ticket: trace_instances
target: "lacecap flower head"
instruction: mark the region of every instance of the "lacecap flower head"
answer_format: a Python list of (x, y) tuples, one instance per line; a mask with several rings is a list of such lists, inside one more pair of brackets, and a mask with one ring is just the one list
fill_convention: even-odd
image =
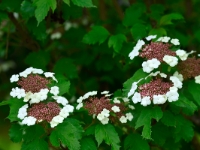
[[(97, 91), (87, 92), (84, 96), (82, 96), (78, 99), (77, 100), (78, 104), (76, 108), (78, 111), (81, 107), (82, 108), (88, 111), (89, 115), (91, 115), (95, 118), (96, 118), (103, 124), (108, 124), (110, 119), (111, 122), (121, 121), (119, 122), (123, 123), (127, 123), (127, 121), (131, 121), (133, 119), (133, 115), (129, 112), (130, 109), (134, 109), (135, 108), (131, 105), (129, 105), (129, 99), (127, 98), (121, 98), (124, 101), (122, 102), (121, 103), (120, 98), (115, 98), (113, 101), (109, 98), (112, 94), (109, 94), (109, 91), (105, 91), (101, 92), (102, 96), (100, 98), (96, 97), (97, 93)], [(127, 108), (126, 106), (127, 104), (128, 106)]]

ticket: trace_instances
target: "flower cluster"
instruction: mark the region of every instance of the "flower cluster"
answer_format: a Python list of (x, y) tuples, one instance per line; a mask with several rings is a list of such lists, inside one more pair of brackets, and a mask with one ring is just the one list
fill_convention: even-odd
[[(133, 119), (133, 115), (129, 112), (128, 111), (127, 113), (128, 109), (125, 105), (129, 103), (129, 99), (127, 98), (121, 98), (123, 99), (123, 103), (118, 99), (120, 98), (114, 98), (114, 100), (112, 102), (110, 98), (108, 97), (112, 95), (107, 91), (101, 92), (102, 95), (104, 95), (100, 97), (102, 98), (98, 98), (94, 96), (97, 95), (97, 91), (87, 92), (84, 96), (82, 96), (77, 100), (78, 104), (76, 108), (78, 110), (81, 108), (83, 108), (87, 110), (89, 114), (93, 116), (93, 117), (97, 117), (98, 120), (103, 124), (108, 124), (109, 120), (112, 122), (120, 121), (122, 123), (127, 123), (127, 121), (131, 121)], [(131, 105), (129, 105), (130, 110), (135, 108)]]
[(17, 82), (17, 83), (20, 87), (13, 88), (10, 94), (12, 97), (16, 97), (19, 99), (23, 98), (23, 101), (28, 104), (26, 104), (19, 109), (18, 114), (18, 118), (22, 120), (21, 124), (30, 126), (43, 121), (48, 122), (52, 128), (63, 122), (63, 120), (69, 116), (69, 114), (73, 112), (74, 108), (74, 107), (69, 104), (68, 105), (68, 101), (65, 97), (59, 96), (59, 87), (55, 86), (50, 86), (54, 82), (58, 82), (56, 78), (54, 77), (54, 73), (50, 72), (44, 72), (43, 70), (30, 67), (31, 68), (28, 68), (24, 71), (18, 74), (12, 76), (10, 79), (11, 82)]
[[(153, 103), (154, 104), (163, 104), (168, 100), (169, 102), (176, 101), (179, 99), (178, 89), (182, 88), (182, 84), (181, 80), (177, 77), (175, 76), (171, 76), (168, 78), (167, 79), (167, 75), (158, 71), (154, 73), (152, 73), (145, 78), (138, 81), (132, 83), (132, 86), (128, 94), (128, 97), (132, 96), (132, 99), (133, 103), (141, 103), (141, 105), (146, 106), (151, 104), (152, 101)], [(139, 85), (140, 81), (147, 79), (147, 78), (151, 77), (151, 81), (148, 83), (146, 83)]]
[[(129, 54), (130, 59), (132, 59), (137, 56), (139, 56), (146, 59), (147, 60), (142, 63), (143, 70), (144, 72), (149, 73), (158, 68), (161, 64), (161, 63), (165, 63), (172, 67), (175, 67), (178, 63), (179, 59), (183, 61), (187, 59), (188, 55), (192, 53), (188, 53), (185, 51), (177, 48), (178, 44), (179, 46), (180, 44), (178, 39), (172, 39), (169, 37), (161, 37), (157, 39), (156, 40), (156, 35), (152, 35), (147, 37), (146, 36), (146, 40), (138, 40), (137, 44)], [(172, 50), (175, 46), (176, 51)]]

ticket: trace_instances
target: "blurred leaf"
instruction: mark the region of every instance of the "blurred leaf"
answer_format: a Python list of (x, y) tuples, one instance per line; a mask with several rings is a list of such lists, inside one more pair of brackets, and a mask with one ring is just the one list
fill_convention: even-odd
[(126, 9), (123, 21), (123, 24), (126, 26), (131, 26), (135, 24), (136, 23), (140, 23), (144, 22), (140, 20), (140, 18), (146, 10), (146, 8), (144, 4), (145, 3), (133, 3), (135, 4), (131, 5), (132, 6)]
[(150, 148), (147, 141), (142, 138), (141, 135), (137, 134), (129, 134), (126, 138), (124, 142), (124, 149), (127, 150), (150, 150)]
[(92, 4), (92, 0), (71, 0), (74, 4), (75, 5), (82, 7), (94, 7), (93, 2)]
[(86, 137), (84, 137), (80, 142), (81, 146), (81, 150), (97, 150), (97, 147), (94, 141), (94, 139)]
[(36, 20), (37, 18), (38, 26), (40, 22), (47, 16), (48, 12), (50, 9), (51, 8), (54, 13), (55, 8), (56, 10), (56, 4), (57, 6), (56, 0), (33, 0), (34, 5), (36, 6), (35, 14)]
[(172, 14), (168, 14), (163, 16), (162, 17), (160, 20), (160, 26), (165, 25), (169, 25), (174, 23), (171, 21), (176, 20), (184, 20), (184, 18), (181, 14), (177, 13), (170, 13)]
[(95, 133), (95, 125), (93, 125), (89, 127), (85, 130), (84, 134), (87, 136), (96, 134)]
[(25, 59), (25, 63), (28, 65), (36, 68), (45, 69), (50, 60), (50, 54), (48, 52), (42, 51), (36, 51), (38, 52), (33, 52), (29, 53), (29, 54)]
[(76, 66), (74, 64), (72, 59), (66, 58), (61, 58), (63, 59), (59, 59), (54, 66), (54, 69), (53, 69), (56, 74), (62, 74), (67, 77), (71, 79), (72, 78), (77, 78), (78, 76)]
[(17, 143), (22, 141), (23, 134), (23, 130), (21, 129), (21, 125), (17, 124), (12, 124), (9, 130), (9, 136), (10, 138), (13, 142)]
[(94, 44), (98, 43), (101, 44), (108, 38), (109, 34), (109, 33), (104, 27), (100, 26), (93, 26), (91, 31), (84, 36), (83, 38), (83, 42), (87, 44)]
[(163, 36), (167, 35), (167, 33), (165, 29), (163, 28), (159, 28), (155, 29), (151, 29), (149, 33), (149, 35), (157, 35), (159, 38), (159, 36)]
[(200, 91), (199, 93), (200, 89), (200, 84), (197, 84), (193, 81), (191, 81), (190, 83), (189, 81), (188, 90), (191, 94), (192, 95), (194, 100), (198, 105), (199, 107), (200, 105)]
[(162, 110), (160, 109), (162, 108), (155, 106), (157, 107), (152, 108), (148, 107), (143, 109), (139, 116), (137, 122), (136, 120), (136, 125), (135, 127), (136, 129), (142, 126), (143, 126), (143, 129), (142, 134), (143, 138), (147, 139), (151, 139), (151, 119), (153, 119), (153, 118), (157, 120), (155, 121), (159, 121), (162, 118), (163, 114)]
[(24, 0), (21, 5), (21, 14), (23, 17), (23, 18), (27, 19), (33, 16), (34, 16), (35, 8), (31, 2), (27, 0)]
[(62, 75), (56, 75), (56, 78), (58, 81), (59, 82), (54, 85), (59, 87), (59, 95), (62, 95), (69, 92), (70, 85), (70, 81), (65, 77)]
[(151, 10), (150, 17), (157, 21), (160, 20), (161, 16), (164, 12), (165, 8), (163, 5), (159, 4), (152, 4), (150, 7), (150, 12)]
[(81, 146), (79, 140), (81, 139), (83, 130), (81, 126), (80, 127), (80, 122), (77, 120), (68, 118), (64, 120), (63, 123), (62, 123), (55, 127), (55, 128), (52, 132), (50, 136), (50, 142), (51, 142), (53, 146), (58, 147), (60, 146), (60, 142), (65, 145), (70, 149), (68, 150), (79, 150)]
[(70, 6), (70, 0), (63, 0), (66, 4)]
[(20, 8), (20, 6), (22, 2), (22, 0), (16, 0), (12, 1), (6, 0), (1, 0), (0, 9), (2, 10), (6, 10), (10, 12), (16, 12), (14, 11), (18, 12)]
[(146, 25), (140, 24), (141, 23), (137, 23), (133, 25), (131, 29), (131, 32), (134, 39), (137, 40), (143, 38), (147, 36)]
[(109, 38), (108, 45), (109, 47), (113, 47), (115, 51), (115, 52), (119, 53), (119, 52), (121, 49), (124, 41), (126, 41), (126, 36), (122, 34), (116, 34), (118, 35), (114, 35)]
[(97, 126), (96, 124), (95, 131), (95, 138), (97, 141), (99, 146), (103, 141), (104, 140), (106, 144), (111, 145), (112, 149), (113, 150), (119, 150), (120, 148), (119, 144), (120, 142), (119, 136), (118, 135), (113, 125), (109, 124), (104, 125), (100, 124), (98, 124)]
[(48, 144), (45, 140), (41, 139), (37, 139), (31, 142), (27, 143), (25, 143), (23, 141), (22, 145), (21, 150), (33, 150), (33, 148), (36, 150), (48, 150), (49, 148)]
[(170, 111), (166, 110), (165, 112), (164, 110), (163, 116), (161, 120), (162, 123), (167, 126), (171, 126), (175, 127), (176, 125), (176, 121), (174, 116)]

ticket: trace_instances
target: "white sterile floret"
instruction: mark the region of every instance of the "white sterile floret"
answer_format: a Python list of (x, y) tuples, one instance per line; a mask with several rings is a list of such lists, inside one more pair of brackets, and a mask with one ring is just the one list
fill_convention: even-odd
[(130, 121), (132, 121), (133, 117), (134, 116), (130, 113), (126, 113), (126, 119)]
[(145, 96), (147, 97), (143, 97), (141, 101), (141, 105), (146, 106), (151, 104), (151, 101), (149, 96)]
[(39, 103), (41, 100), (40, 101), (41, 97), (40, 93), (34, 93), (31, 97), (30, 102), (29, 100), (30, 104), (36, 103)]
[(83, 103), (79, 103), (76, 107), (77, 111), (78, 110), (82, 107), (83, 107)]
[(53, 118), (52, 120), (53, 122), (62, 123), (64, 119), (62, 116), (58, 115), (54, 117)]
[(136, 108), (132, 105), (128, 105), (129, 108), (133, 110)]
[(83, 100), (89, 98), (91, 96), (93, 96), (97, 94), (97, 91), (92, 91), (87, 93), (83, 96)]
[(101, 92), (101, 94), (108, 94), (110, 92), (108, 91), (105, 91)]
[(171, 90), (167, 92), (166, 95), (167, 97), (169, 102), (176, 101), (178, 100), (179, 96), (178, 92), (173, 90)]
[(149, 41), (156, 38), (158, 36), (156, 35), (148, 35), (150, 36), (146, 37), (146, 40)]
[(29, 91), (30, 92), (27, 92), (25, 96), (23, 101), (26, 102), (27, 102), (32, 98), (33, 94), (33, 93)]
[(77, 100), (78, 103), (82, 103), (83, 99), (82, 95), (81, 98), (80, 96)]
[(199, 75), (195, 77), (195, 83), (200, 84), (200, 75)]
[(67, 118), (69, 116), (69, 112), (67, 108), (63, 107), (65, 108), (62, 108), (59, 114), (61, 116), (64, 118)]
[(109, 120), (110, 119), (106, 117), (102, 119), (101, 122), (101, 123), (105, 125), (106, 124), (108, 124)]
[(33, 74), (43, 74), (44, 71), (41, 69), (39, 69), (33, 68), (32, 71)]
[(50, 123), (51, 128), (53, 128), (58, 125), (58, 122), (52, 121)]
[(22, 77), (26, 77), (25, 78), (30, 74), (31, 74), (31, 73), (33, 69), (33, 67), (30, 67), (28, 68), (24, 71), (18, 74)]
[(170, 37), (164, 36), (166, 37), (161, 37), (156, 41), (160, 41), (166, 43), (170, 40)]
[(178, 89), (182, 88), (182, 83), (177, 77), (173, 76), (171, 76), (170, 79), (173, 83), (175, 87), (180, 88)]
[(164, 61), (172, 67), (176, 66), (178, 63), (178, 59), (176, 57), (168, 55), (166, 55), (163, 57), (163, 61)]
[(100, 113), (102, 114), (106, 117), (109, 117), (110, 113), (109, 115), (110, 111), (104, 108), (102, 112)]
[(180, 45), (180, 43), (178, 39), (171, 39), (171, 43), (175, 45)]
[(106, 117), (101, 113), (97, 115), (97, 119), (101, 121), (102, 120)]
[(22, 122), (22, 124), (26, 124), (26, 125), (30, 126), (35, 124), (37, 119), (31, 116), (28, 116), (27, 118), (26, 116)]
[(149, 73), (155, 68), (151, 67), (149, 61), (144, 61), (142, 64), (143, 70), (144, 72)]
[(51, 87), (50, 92), (51, 93), (55, 96), (57, 96), (59, 93), (59, 87), (55, 86), (53, 87)]
[(64, 108), (68, 110), (68, 112), (73, 112), (74, 110), (74, 106), (68, 104), (68, 106), (67, 104)]
[(127, 123), (127, 118), (125, 116), (121, 116), (119, 120), (120, 120), (121, 123)]
[(18, 74), (16, 75), (12, 75), (10, 79), (11, 84), (13, 82), (17, 82), (19, 79), (19, 75)]
[(136, 89), (137, 89), (137, 82), (133, 82), (132, 85), (131, 89), (128, 94), (128, 98), (129, 97), (134, 94)]
[(116, 98), (114, 98), (113, 102), (116, 103), (121, 103), (120, 100), (119, 100)]
[(19, 99), (25, 97), (26, 93), (25, 95), (25, 90), (23, 89), (21, 89), (17, 87), (16, 88), (12, 88), (12, 92), (11, 90), (10, 95), (13, 97), (17, 97)]
[(52, 40), (56, 39), (60, 39), (62, 35), (60, 32), (56, 32), (50, 35), (52, 36), (50, 37)]
[(58, 82), (56, 78), (54, 76), (55, 73), (50, 72), (46, 72), (44, 73), (45, 77), (49, 78), (50, 76), (54, 81)]
[(38, 91), (38, 96), (41, 101), (42, 101), (47, 99), (47, 95), (49, 91), (48, 89), (41, 89), (39, 93)]
[(135, 104), (139, 102), (141, 102), (141, 94), (137, 92), (136, 92), (132, 98), (133, 103), (135, 103)]
[(176, 51), (176, 55), (180, 57), (179, 58), (183, 61), (187, 59), (188, 55), (186, 52), (187, 51), (181, 50), (180, 49)]
[(160, 63), (161, 64), (159, 60), (155, 58), (152, 59), (147, 61), (148, 62), (150, 67), (155, 68), (155, 69), (159, 67)]
[(60, 96), (53, 96), (53, 97), (57, 102), (58, 103), (62, 104), (64, 107), (67, 103), (68, 105), (68, 100), (64, 97)]
[(153, 98), (153, 103), (156, 104), (164, 104), (165, 103), (167, 99), (166, 95), (154, 95)]
[(120, 108), (117, 106), (113, 106), (111, 109), (115, 112), (120, 112)]
[(124, 102), (129, 102), (129, 99), (125, 97), (123, 98), (122, 98)]
[(131, 60), (135, 57), (139, 55), (139, 51), (145, 43), (143, 40), (138, 40), (137, 44), (136, 45), (133, 49), (129, 54), (129, 56)]
[(25, 118), (27, 116), (27, 112), (28, 104), (27, 104), (23, 106), (19, 109), (18, 114), (18, 116), (17, 117), (21, 119), (21, 120)]
[(106, 97), (109, 97), (113, 94), (105, 94), (107, 95), (103, 95)]
[(172, 75), (176, 77), (182, 82), (184, 79), (182, 74), (178, 74), (180, 73), (177, 71)]

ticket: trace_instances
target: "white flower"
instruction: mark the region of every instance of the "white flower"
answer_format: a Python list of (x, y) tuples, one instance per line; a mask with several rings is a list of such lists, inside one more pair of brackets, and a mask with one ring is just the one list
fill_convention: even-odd
[(149, 73), (154, 69), (154, 68), (150, 66), (151, 64), (150, 65), (149, 61), (144, 61), (142, 64), (143, 70), (144, 72)]
[(182, 88), (182, 83), (177, 77), (173, 76), (171, 76), (170, 79), (173, 83), (175, 87), (180, 88), (178, 89)]
[(106, 97), (109, 97), (113, 94), (105, 94), (107, 95), (103, 95)]
[(160, 63), (161, 64), (159, 60), (155, 58), (152, 59), (147, 61), (149, 65), (151, 68), (155, 68), (155, 69), (159, 67)]
[(178, 88), (174, 86), (172, 88), (171, 86), (169, 90), (172, 91), (176, 91), (177, 93), (178, 89)]
[(79, 103), (76, 107), (77, 111), (78, 110), (82, 107), (83, 107), (83, 103)]
[(199, 75), (195, 77), (195, 83), (200, 84), (200, 75)]
[(30, 103), (30, 104), (37, 103), (39, 103), (41, 98), (41, 97), (40, 93), (35, 93), (31, 96)]
[(127, 123), (127, 118), (125, 116), (121, 116), (119, 120), (120, 120), (121, 123)]
[(137, 82), (133, 82), (132, 85), (131, 89), (128, 94), (128, 98), (129, 97), (134, 94), (136, 89), (137, 89)]
[(182, 83), (183, 79), (184, 81), (183, 76), (181, 73), (180, 75), (178, 71), (177, 71), (172, 75), (178, 78)]
[(97, 91), (92, 91), (87, 93), (83, 96), (83, 100), (89, 98), (91, 96), (93, 96), (97, 94)]
[(147, 37), (146, 36), (146, 40), (149, 41), (156, 38), (157, 35), (151, 35)]
[(168, 55), (166, 55), (163, 57), (163, 61), (164, 61), (172, 67), (176, 66), (178, 63), (178, 59), (176, 57)]
[(50, 37), (52, 40), (56, 39), (60, 39), (62, 35), (60, 32), (56, 32), (50, 35), (52, 36)]
[(64, 97), (60, 96), (53, 96), (53, 97), (57, 102), (58, 103), (62, 104), (64, 107), (67, 103), (68, 105), (68, 100)]
[(180, 45), (180, 43), (178, 39), (171, 39), (171, 43), (175, 45)]
[(146, 106), (151, 104), (151, 101), (149, 96), (145, 96), (147, 97), (143, 97), (141, 101), (141, 105)]
[(31, 73), (33, 69), (33, 67), (29, 67), (31, 68), (28, 68), (24, 71), (18, 74), (22, 77), (26, 77), (25, 78), (30, 74), (31, 74)]
[(68, 106), (67, 104), (64, 108), (68, 110), (68, 112), (73, 112), (74, 111), (74, 107), (73, 106), (68, 104)]
[(110, 114), (109, 113), (110, 111), (105, 108), (104, 108), (102, 112), (100, 113), (102, 114), (106, 117), (109, 117)]
[(119, 100), (116, 98), (114, 98), (113, 102), (116, 103), (121, 103), (120, 100)]
[(58, 122), (52, 121), (50, 123), (51, 128), (53, 128), (58, 125)]
[(124, 102), (129, 102), (129, 99), (125, 97), (123, 99)]
[(136, 92), (132, 98), (133, 103), (136, 103), (141, 102), (141, 94), (137, 92)]
[(19, 79), (19, 75), (18, 74), (16, 75), (12, 75), (10, 79), (11, 84), (13, 82), (17, 82)]
[(18, 116), (17, 117), (21, 119), (21, 120), (25, 118), (27, 115), (27, 111), (28, 105), (27, 104), (23, 106), (19, 109), (18, 114)]
[(139, 51), (145, 43), (143, 40), (138, 40), (138, 41), (136, 45), (133, 49), (129, 54), (130, 59), (132, 60), (134, 57), (139, 55)]
[(181, 50), (180, 49), (176, 51), (176, 55), (180, 57), (179, 58), (183, 61), (187, 59), (188, 55), (186, 52), (187, 51)]
[(132, 49), (134, 50), (130, 52), (129, 55), (129, 56), (131, 60), (135, 58), (135, 57), (139, 55), (139, 50), (137, 49)]
[(169, 102), (176, 101), (178, 100), (179, 96), (178, 92), (173, 90), (171, 90), (167, 92), (166, 95), (167, 97)]
[(126, 119), (130, 121), (133, 119), (133, 115), (130, 113), (126, 113)]
[(110, 119), (106, 117), (102, 119), (101, 122), (103, 124), (108, 124), (109, 120)]
[(161, 37), (156, 41), (160, 41), (166, 43), (170, 40), (170, 37), (164, 36), (166, 37)]
[(69, 112), (67, 108), (63, 107), (65, 108), (62, 108), (59, 114), (61, 116), (64, 118), (67, 118), (69, 116)]
[(55, 96), (57, 96), (59, 93), (59, 87), (55, 86), (53, 87), (51, 87), (50, 93), (51, 93)]
[(13, 97), (17, 97), (19, 99), (23, 97), (25, 97), (26, 93), (25, 95), (25, 90), (23, 89), (21, 89), (17, 87), (16, 88), (12, 88), (12, 92), (11, 90), (10, 95)]
[(162, 73), (160, 73), (160, 76), (164, 78), (168, 77), (167, 76), (166, 74)]
[(97, 115), (97, 119), (101, 121), (102, 120), (106, 117), (101, 113)]
[(38, 92), (39, 99), (42, 101), (47, 99), (47, 95), (49, 91), (48, 89), (41, 89), (40, 92)]
[(46, 72), (44, 73), (45, 77), (48, 77), (46, 78), (51, 77), (54, 81), (58, 82), (56, 78), (54, 76), (55, 73), (50, 72)]
[(111, 109), (115, 112), (120, 112), (120, 108), (117, 106), (113, 106)]
[(25, 117), (23, 121), (22, 120), (22, 124), (28, 124), (26, 125), (30, 126), (35, 124), (37, 119), (31, 116), (27, 116), (29, 117)]
[(77, 100), (78, 103), (82, 103), (83, 99), (82, 95), (81, 98), (80, 96)]
[(128, 105), (129, 108), (133, 110), (136, 108), (132, 105)]
[(42, 74), (44, 71), (41, 69), (39, 69), (33, 68), (32, 71), (33, 74)]
[(29, 91), (30, 92), (27, 92), (25, 96), (23, 101), (26, 102), (28, 102), (31, 98), (33, 95), (33, 93)]
[(156, 104), (164, 104), (165, 103), (167, 99), (166, 95), (154, 95), (153, 98), (153, 103)]
[(53, 118), (52, 120), (53, 122), (62, 123), (64, 119), (62, 116), (58, 115), (54, 117)]
[(110, 92), (108, 91), (105, 91), (101, 92), (101, 94), (108, 94)]

